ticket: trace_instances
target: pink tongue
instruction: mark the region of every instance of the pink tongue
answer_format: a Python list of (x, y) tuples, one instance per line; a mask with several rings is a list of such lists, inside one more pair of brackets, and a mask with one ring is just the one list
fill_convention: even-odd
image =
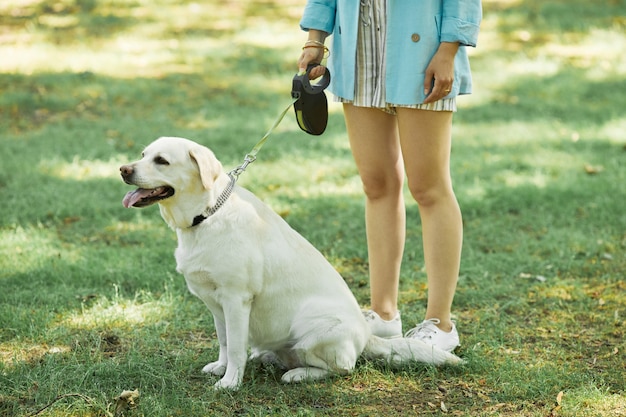
[(144, 189), (140, 188), (136, 190), (128, 192), (123, 199), (123, 203), (124, 207), (129, 208), (135, 205), (139, 200), (152, 194), (156, 190), (148, 189)]

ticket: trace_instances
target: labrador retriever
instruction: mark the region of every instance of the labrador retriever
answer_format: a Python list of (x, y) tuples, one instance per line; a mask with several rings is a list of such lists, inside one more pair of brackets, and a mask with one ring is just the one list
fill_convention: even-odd
[(461, 362), (459, 357), (414, 339), (405, 338), (383, 339), (373, 336), (357, 302), (344, 280), (317, 249), (249, 191), (236, 185), (234, 176), (224, 171), (220, 162), (208, 148), (183, 138), (161, 137), (145, 148), (141, 160), (120, 167), (123, 181), (139, 188), (130, 192), (122, 199), (125, 207), (145, 207), (158, 202), (163, 220), (177, 233), (178, 246), (175, 252), (177, 271), (183, 274), (190, 291), (204, 302), (213, 315), (220, 348), (218, 358), (204, 367), (202, 371), (223, 377), (215, 384), (216, 388), (237, 388), (242, 382), (250, 347), (251, 357), (277, 363), (288, 371), (282, 375), (283, 382), (294, 382), (350, 373), (360, 355), (372, 359), (383, 359), (393, 366), (415, 360), (436, 365)]

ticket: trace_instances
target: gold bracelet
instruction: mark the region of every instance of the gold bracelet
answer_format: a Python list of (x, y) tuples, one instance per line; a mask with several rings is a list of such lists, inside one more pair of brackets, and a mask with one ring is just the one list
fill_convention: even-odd
[(303, 51), (305, 49), (312, 48), (319, 49), (323, 49), (324, 53), (324, 58), (328, 58), (330, 55), (330, 51), (328, 48), (328, 47), (321, 45), (306, 45), (302, 47)]
[(324, 43), (316, 40), (308, 40), (305, 42), (305, 46), (307, 44), (312, 43), (321, 47), (325, 47)]

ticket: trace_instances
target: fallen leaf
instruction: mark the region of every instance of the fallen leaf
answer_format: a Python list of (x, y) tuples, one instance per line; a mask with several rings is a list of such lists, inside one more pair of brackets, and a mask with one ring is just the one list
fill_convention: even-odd
[(558, 412), (561, 408), (561, 407), (559, 404), (551, 409), (550, 414), (549, 413), (548, 417), (556, 417)]
[(560, 411), (562, 407), (562, 405), (561, 407), (562, 399), (564, 394), (562, 390), (557, 394), (556, 401), (556, 406), (553, 407), (547, 417), (556, 417), (559, 410)]
[(548, 279), (544, 276), (540, 275), (535, 275), (523, 272), (519, 274), (519, 278), (524, 279), (534, 279), (540, 282), (546, 282), (547, 280)]
[(81, 220), (81, 218), (77, 216), (72, 216), (70, 217), (66, 217), (63, 219), (63, 223), (66, 225), (71, 225), (69, 224), (75, 223)]
[(442, 401), (441, 400), (440, 408), (442, 412), (447, 413), (448, 411), (448, 410), (444, 402)]
[(585, 164), (584, 168), (586, 173), (589, 175), (594, 175), (599, 173), (603, 171), (605, 169), (601, 166), (596, 166), (588, 164)]
[(561, 404), (563, 395), (564, 395), (563, 391), (560, 391), (557, 396), (556, 399), (556, 404), (560, 406)]
[(115, 410), (115, 417), (121, 416), (123, 412), (130, 408), (135, 406), (135, 402), (140, 396), (139, 392), (136, 388), (134, 391), (126, 390), (122, 392), (119, 396), (115, 398), (116, 403)]

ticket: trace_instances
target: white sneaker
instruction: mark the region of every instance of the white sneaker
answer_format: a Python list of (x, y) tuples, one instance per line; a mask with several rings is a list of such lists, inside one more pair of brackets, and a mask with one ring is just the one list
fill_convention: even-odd
[(377, 313), (372, 310), (368, 310), (363, 312), (363, 314), (370, 327), (373, 335), (383, 338), (395, 338), (402, 337), (402, 325), (399, 311), (394, 318), (390, 320), (383, 320)]
[(415, 338), (448, 352), (452, 352), (456, 347), (460, 345), (458, 333), (454, 321), (452, 324), (452, 330), (449, 332), (445, 332), (436, 326), (441, 323), (439, 319), (431, 319), (425, 320), (414, 328), (408, 331), (404, 336), (408, 338)]

